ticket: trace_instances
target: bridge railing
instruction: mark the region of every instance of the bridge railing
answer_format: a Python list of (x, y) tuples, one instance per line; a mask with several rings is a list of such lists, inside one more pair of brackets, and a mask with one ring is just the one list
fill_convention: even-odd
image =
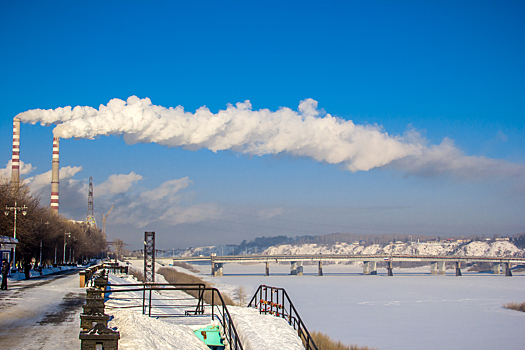
[(303, 343), (306, 350), (318, 350), (318, 349), (306, 327), (286, 291), (284, 288), (273, 287), (264, 285), (260, 285), (248, 305), (248, 307), (257, 307), (260, 313), (269, 314), (285, 319), (297, 332)]

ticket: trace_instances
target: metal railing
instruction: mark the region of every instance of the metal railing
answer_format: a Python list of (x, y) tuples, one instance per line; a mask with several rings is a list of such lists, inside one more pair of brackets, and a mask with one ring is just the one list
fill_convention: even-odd
[(306, 350), (318, 350), (304, 323), (300, 317), (291, 300), (284, 288), (280, 288), (263, 285), (260, 285), (248, 305), (248, 307), (253, 307), (258, 308), (260, 313), (270, 314), (285, 319), (296, 330), (304, 345)]
[[(243, 348), (229, 312), (219, 290), (215, 288), (208, 288), (203, 284), (191, 284), (145, 283), (143, 284), (107, 284), (104, 292), (106, 301), (111, 300), (137, 300), (136, 304), (121, 306), (107, 307), (110, 308), (142, 308), (142, 313), (151, 317), (179, 317), (188, 316), (211, 317), (213, 322), (217, 317), (221, 325), (224, 338), (229, 345), (229, 349), (236, 350), (243, 350)], [(197, 297), (179, 298), (170, 298), (165, 296), (161, 298), (155, 296), (156, 291), (158, 296), (159, 294), (168, 291), (196, 292)], [(130, 297), (126, 296), (120, 297), (110, 294), (132, 292), (142, 293), (141, 297)], [(204, 300), (204, 296), (206, 292), (210, 293), (211, 304), (207, 304)], [(185, 312), (166, 312), (167, 309), (182, 310)], [(158, 301), (170, 301), (169, 304), (158, 303)]]

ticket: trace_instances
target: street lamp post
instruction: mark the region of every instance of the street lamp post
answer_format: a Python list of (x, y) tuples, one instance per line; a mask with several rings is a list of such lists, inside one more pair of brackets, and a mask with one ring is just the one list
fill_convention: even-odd
[[(42, 249), (43, 241), (41, 238), (40, 247), (40, 253), (39, 260), (39, 264), (42, 268)], [(42, 224), (46, 226), (50, 224), (49, 221), (46, 221), (46, 222)]]
[[(5, 215), (8, 216), (10, 212), (14, 212), (14, 225), (13, 234), (14, 239), (16, 239), (17, 218), (17, 215), (18, 211), (21, 211), (24, 217), (27, 213), (28, 208), (25, 204), (22, 208), (17, 205), (17, 200), (15, 200), (15, 204), (12, 208), (6, 205), (6, 209), (4, 212)], [(13, 250), (13, 258), (12, 260), (14, 265), (16, 265), (16, 244)]]
[(65, 232), (64, 243), (64, 249), (63, 264), (65, 264), (66, 258), (66, 247), (67, 243), (66, 241), (67, 237), (70, 237), (71, 235), (71, 233), (69, 232)]

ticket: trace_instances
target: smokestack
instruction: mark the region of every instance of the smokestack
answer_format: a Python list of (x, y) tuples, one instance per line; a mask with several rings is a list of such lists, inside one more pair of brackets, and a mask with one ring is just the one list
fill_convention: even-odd
[(13, 138), (12, 161), (12, 171), (11, 184), (17, 189), (19, 185), (19, 177), (20, 171), (19, 167), (20, 145), (20, 118), (14, 117), (13, 120)]
[(58, 213), (59, 207), (59, 147), (60, 137), (53, 137), (53, 149), (52, 168), (51, 191), (51, 209)]

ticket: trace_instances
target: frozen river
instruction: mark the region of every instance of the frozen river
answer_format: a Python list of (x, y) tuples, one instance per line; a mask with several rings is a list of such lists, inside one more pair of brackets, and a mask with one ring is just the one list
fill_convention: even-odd
[(219, 285), (222, 289), (235, 296), (239, 286), (243, 286), (249, 299), (259, 284), (285, 287), (309, 330), (322, 331), (337, 340), (352, 344), (367, 345), (381, 350), (412, 349), (523, 349), (523, 331), (525, 327), (525, 313), (503, 309), (502, 304), (512, 301), (525, 302), (525, 274), (516, 272), (513, 278), (502, 275), (471, 273), (464, 272), (463, 277), (455, 277), (453, 269), (444, 276), (430, 275), (429, 267), (400, 270), (395, 268), (393, 277), (386, 277), (386, 269), (379, 269), (379, 276), (364, 276), (360, 266), (330, 265), (324, 266), (324, 277), (317, 277), (317, 266), (304, 266), (305, 276), (288, 276), (290, 265), (271, 265), (269, 277), (264, 276), (264, 264), (247, 265), (227, 264), (224, 268), (224, 277), (210, 277), (210, 265), (200, 265), (204, 278)]

